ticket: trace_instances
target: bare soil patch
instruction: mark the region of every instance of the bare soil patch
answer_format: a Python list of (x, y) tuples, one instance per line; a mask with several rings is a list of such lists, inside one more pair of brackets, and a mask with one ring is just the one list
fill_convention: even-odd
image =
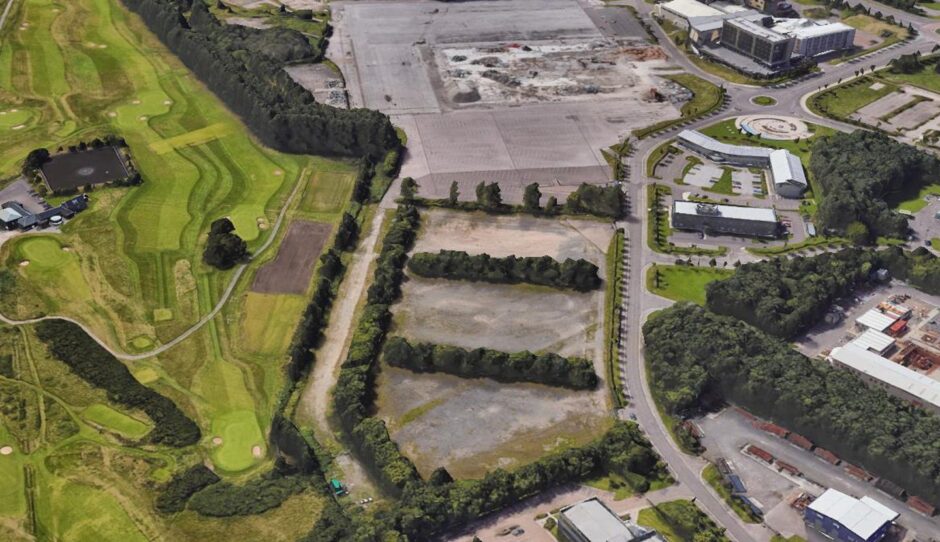
[(263, 293), (275, 293), (302, 294), (306, 291), (315, 263), (331, 233), (332, 225), (324, 223), (299, 220), (292, 222), (275, 258), (260, 268), (252, 285), (252, 291)]
[(98, 149), (76, 152), (69, 152), (53, 156), (49, 162), (42, 166), (42, 171), (51, 190), (65, 190), (78, 188), (90, 184), (97, 184), (113, 181), (126, 177), (128, 173), (123, 160), (115, 147), (103, 147)]

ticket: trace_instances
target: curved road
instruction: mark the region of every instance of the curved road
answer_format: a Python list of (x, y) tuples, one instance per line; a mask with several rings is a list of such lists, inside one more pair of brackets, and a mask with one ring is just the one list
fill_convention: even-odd
[[(237, 267), (223, 293), (212, 310), (175, 338), (147, 352), (131, 354), (114, 349), (100, 338), (88, 327), (83, 323), (69, 317), (53, 315), (30, 319), (20, 320), (11, 319), (0, 313), (0, 322), (9, 325), (16, 326), (32, 324), (47, 320), (64, 320), (80, 326), (88, 335), (107, 351), (119, 359), (131, 361), (145, 359), (162, 353), (176, 346), (191, 336), (214, 318), (229, 300), (237, 284), (247, 267), (248, 263), (243, 263)], [(255, 257), (270, 247), (277, 236), (287, 212), (309, 171), (306, 167), (300, 173), (294, 187), (280, 211), (267, 239), (255, 252)]]
[[(625, 270), (623, 283), (624, 301), (622, 309), (620, 362), (625, 391), (630, 397), (630, 404), (622, 414), (636, 419), (656, 449), (668, 464), (676, 480), (693, 494), (697, 503), (726, 530), (729, 537), (738, 542), (768, 541), (774, 533), (763, 525), (745, 524), (718, 498), (701, 478), (700, 473), (705, 464), (703, 459), (685, 454), (676, 445), (656, 409), (647, 381), (641, 332), (642, 324), (651, 312), (667, 306), (672, 303), (648, 292), (645, 287), (644, 273), (651, 264), (668, 262), (674, 259), (654, 252), (647, 245), (646, 165), (650, 153), (665, 141), (676, 136), (677, 129), (638, 142), (626, 163), (632, 179), (626, 184), (629, 216), (617, 225), (625, 229), (629, 243), (623, 262)], [(652, 25), (661, 45), (675, 62), (687, 71), (726, 88), (728, 99), (722, 110), (724, 116), (731, 117), (756, 113), (773, 113), (798, 117), (811, 117), (815, 123), (849, 131), (857, 127), (815, 115), (806, 109), (806, 99), (822, 87), (853, 78), (857, 70), (875, 65), (882, 66), (894, 57), (916, 51), (927, 52), (940, 41), (940, 36), (933, 32), (934, 20), (905, 13), (869, 0), (861, 0), (864, 4), (916, 27), (928, 26), (913, 39), (892, 48), (876, 52), (862, 60), (834, 65), (823, 64), (819, 74), (782, 88), (757, 87), (730, 83), (699, 69), (667, 38), (658, 25)], [(777, 105), (771, 108), (755, 105), (750, 100), (757, 95), (769, 95), (777, 99)], [(687, 124), (686, 128), (694, 129), (717, 122), (717, 115)], [(652, 7), (644, 2), (631, 2), (643, 16), (648, 17)]]

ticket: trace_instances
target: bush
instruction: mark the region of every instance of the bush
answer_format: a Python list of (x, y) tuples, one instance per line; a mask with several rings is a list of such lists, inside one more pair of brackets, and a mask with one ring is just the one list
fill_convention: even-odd
[(246, 242), (234, 233), (235, 227), (228, 218), (219, 218), (212, 223), (206, 246), (203, 255), (203, 261), (207, 264), (222, 270), (226, 270), (247, 259), (249, 255)]
[(197, 443), (202, 435), (197, 425), (182, 412), (172, 401), (138, 382), (131, 374), (127, 367), (95, 341), (79, 325), (63, 320), (45, 320), (35, 325), (38, 338), (46, 344), (52, 356), (64, 362), (75, 374), (93, 386), (105, 390), (109, 400), (129, 408), (143, 410), (154, 423), (154, 427), (148, 435), (148, 440), (153, 443), (176, 447), (183, 447)]
[(592, 361), (582, 358), (568, 358), (552, 353), (535, 354), (527, 351), (511, 354), (483, 348), (467, 350), (458, 347), (425, 343), (410, 344), (405, 338), (392, 337), (385, 344), (383, 356), (387, 364), (419, 372), (443, 372), (469, 378), (489, 377), (502, 382), (532, 382), (575, 389), (592, 389), (596, 387), (598, 380)]
[(583, 259), (575, 260), (567, 259), (563, 262), (559, 262), (547, 256), (537, 257), (520, 257), (512, 256), (497, 258), (484, 254), (470, 256), (462, 251), (442, 250), (438, 253), (419, 253), (412, 256), (408, 262), (408, 269), (415, 274), (425, 277), (513, 284), (523, 282), (559, 288), (570, 288), (582, 292), (599, 288), (602, 282), (598, 275), (598, 266)]
[(191, 497), (196, 493), (208, 486), (216, 483), (221, 480), (215, 473), (201, 463), (177, 475), (162, 488), (156, 499), (155, 506), (158, 511), (165, 514), (169, 514), (182, 511)]
[(227, 482), (216, 483), (193, 495), (189, 502), (189, 509), (204, 516), (217, 517), (224, 517), (256, 515), (279, 506), (291, 496), (311, 487), (309, 477), (301, 475), (283, 476), (275, 472), (270, 472), (265, 475), (241, 485), (237, 485)]
[(565, 206), (567, 212), (577, 214), (587, 214), (618, 219), (623, 216), (623, 207), (624, 193), (618, 185), (605, 186), (590, 185), (583, 182), (577, 190), (568, 196)]

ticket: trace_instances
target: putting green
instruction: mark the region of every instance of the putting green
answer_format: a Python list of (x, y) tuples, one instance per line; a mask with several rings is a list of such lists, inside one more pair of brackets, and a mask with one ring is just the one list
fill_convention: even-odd
[(0, 131), (25, 129), (35, 117), (35, 113), (29, 109), (23, 108), (14, 108), (4, 109), (0, 106)]
[(254, 412), (245, 410), (226, 413), (215, 418), (212, 423), (212, 438), (222, 438), (222, 444), (213, 450), (212, 457), (214, 464), (221, 469), (231, 472), (236, 472), (244, 470), (256, 464), (260, 459), (255, 457), (252, 453), (253, 446), (260, 446), (264, 451), (264, 441), (257, 421)]
[(57, 239), (49, 236), (29, 236), (11, 240), (15, 256), (11, 264), (16, 265), (25, 261), (28, 265), (18, 265), (17, 269), (28, 282), (37, 285), (36, 293), (45, 300), (47, 305), (55, 310), (74, 304), (89, 304), (92, 300), (92, 295), (88, 284), (85, 280), (79, 260), (75, 253), (66, 251)]
[(30, 266), (35, 266), (35, 268), (54, 269), (69, 265), (74, 260), (78, 260), (75, 256), (64, 250), (59, 241), (51, 237), (28, 237), (19, 243), (18, 248), (18, 253), (23, 260), (28, 260)]
[(82, 416), (86, 419), (96, 424), (106, 427), (133, 439), (138, 439), (146, 435), (151, 429), (150, 425), (116, 410), (105, 404), (95, 404), (88, 407), (82, 411)]

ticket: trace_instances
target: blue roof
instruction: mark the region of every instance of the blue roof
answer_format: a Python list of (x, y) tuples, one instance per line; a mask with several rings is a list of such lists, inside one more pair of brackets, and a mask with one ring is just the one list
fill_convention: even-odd
[(738, 475), (734, 474), (730, 474), (728, 477), (729, 483), (731, 484), (733, 493), (746, 493), (746, 488), (743, 482)]

